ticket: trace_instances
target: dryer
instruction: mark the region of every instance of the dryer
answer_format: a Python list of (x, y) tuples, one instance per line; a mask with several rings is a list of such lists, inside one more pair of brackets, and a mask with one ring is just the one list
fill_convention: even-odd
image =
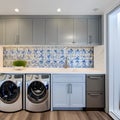
[(40, 112), (50, 110), (50, 74), (26, 74), (26, 110), (34, 112)]
[(23, 75), (17, 74), (0, 74), (0, 111), (9, 112), (13, 112), (18, 111), (22, 109), (22, 83)]

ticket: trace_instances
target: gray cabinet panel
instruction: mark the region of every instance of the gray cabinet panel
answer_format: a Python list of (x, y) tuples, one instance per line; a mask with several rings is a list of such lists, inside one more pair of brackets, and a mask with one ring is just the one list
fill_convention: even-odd
[(32, 19), (20, 19), (19, 22), (19, 44), (24, 45), (32, 45), (32, 33), (33, 35), (32, 28)]
[(1, 46), (4, 42), (4, 21), (2, 20), (0, 20), (0, 44)]
[(92, 19), (88, 19), (88, 44), (99, 44), (99, 36), (98, 38), (99, 34), (98, 36), (99, 32), (99, 23), (98, 18), (90, 18)]
[(46, 44), (49, 45), (57, 45), (58, 43), (58, 20), (56, 19), (46, 19)]
[(45, 45), (45, 19), (33, 19), (33, 44), (36, 45)]
[(81, 19), (83, 18), (79, 19), (74, 19), (74, 27), (75, 41), (76, 43), (82, 45), (87, 45), (88, 43), (88, 23), (87, 19)]
[(18, 44), (18, 34), (19, 36), (18, 29), (18, 20), (16, 19), (6, 19), (5, 22), (5, 43), (8, 45), (14, 45)]
[(105, 106), (104, 99), (104, 92), (87, 92), (87, 106), (86, 104), (87, 108), (104, 108), (105, 107), (104, 104)]
[(65, 44), (66, 45), (73, 44), (73, 19), (59, 19), (58, 24), (58, 44)]
[(105, 88), (104, 83), (104, 76), (101, 76), (97, 75), (99, 76), (95, 75), (93, 76), (87, 76), (87, 80), (86, 83), (87, 87), (87, 91), (104, 91)]

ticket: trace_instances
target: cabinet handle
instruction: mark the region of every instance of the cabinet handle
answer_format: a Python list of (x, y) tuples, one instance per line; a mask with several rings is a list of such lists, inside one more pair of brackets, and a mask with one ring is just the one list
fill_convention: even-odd
[(69, 84), (69, 93), (72, 94), (72, 84)]
[(72, 94), (72, 84), (67, 84), (67, 92), (68, 94)]
[(94, 79), (101, 79), (103, 77), (99, 76), (90, 76), (87, 78)]
[(15, 35), (15, 45), (17, 45), (17, 35)]
[(92, 36), (90, 34), (88, 37), (88, 44), (91, 44), (92, 42)]
[(17, 35), (17, 44), (19, 44), (19, 35)]
[(88, 93), (88, 95), (93, 96), (98, 96), (102, 94), (103, 93)]
[(69, 95), (69, 84), (67, 84), (67, 92)]
[(73, 41), (71, 42), (74, 44), (77, 42)]
[(19, 35), (16, 35), (16, 39), (15, 43), (16, 45), (19, 44)]

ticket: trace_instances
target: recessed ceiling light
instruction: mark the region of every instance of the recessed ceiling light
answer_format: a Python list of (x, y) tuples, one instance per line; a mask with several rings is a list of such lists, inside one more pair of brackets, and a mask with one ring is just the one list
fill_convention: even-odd
[(93, 11), (96, 12), (100, 9), (98, 8), (94, 8)]
[(58, 7), (57, 12), (61, 12), (61, 8), (59, 8)]
[(14, 9), (15, 12), (19, 12), (19, 9), (17, 8)]

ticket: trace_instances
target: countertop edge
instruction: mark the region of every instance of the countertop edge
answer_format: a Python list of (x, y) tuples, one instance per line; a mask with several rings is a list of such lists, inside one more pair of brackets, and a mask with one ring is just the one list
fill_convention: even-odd
[(1, 69), (0, 67), (0, 73), (4, 73), (15, 74), (22, 74), (37, 73), (41, 73), (45, 74), (43, 73), (54, 74), (106, 74), (106, 72), (102, 70), (97, 70), (93, 68), (25, 68), (21, 70), (16, 70), (13, 68), (6, 68), (2, 67)]

